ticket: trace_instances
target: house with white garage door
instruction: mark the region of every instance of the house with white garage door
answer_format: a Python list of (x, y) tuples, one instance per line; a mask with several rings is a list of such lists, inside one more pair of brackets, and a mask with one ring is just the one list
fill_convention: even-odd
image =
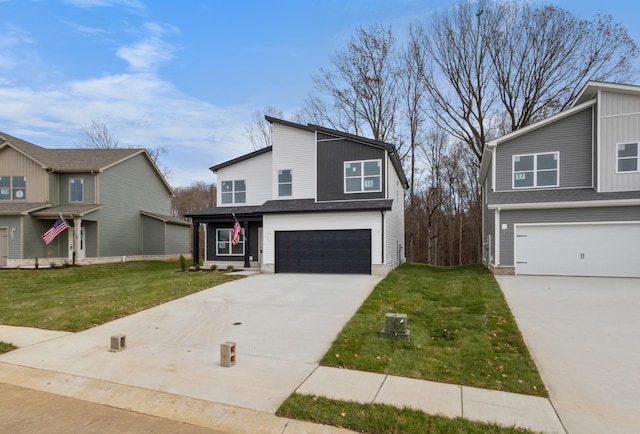
[(483, 259), (495, 273), (545, 275), (640, 277), (640, 86), (588, 81), (569, 109), (553, 116), (489, 142), (483, 154), (481, 169), (481, 181), (483, 185)]
[[(390, 144), (314, 125), (302, 125), (266, 116), (272, 127), (272, 145), (209, 168), (217, 175), (217, 207), (188, 213), (193, 223), (194, 250), (193, 255), (194, 263), (202, 258), (205, 267), (213, 265), (259, 268), (264, 272), (385, 274), (404, 261), (404, 195), (408, 184), (395, 148)], [(204, 253), (199, 251), (197, 240), (201, 231), (205, 233)], [(234, 225), (238, 221), (242, 233), (234, 240)]]

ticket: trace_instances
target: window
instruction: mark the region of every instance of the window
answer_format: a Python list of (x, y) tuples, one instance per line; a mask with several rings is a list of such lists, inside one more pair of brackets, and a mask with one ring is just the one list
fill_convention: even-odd
[(558, 186), (559, 176), (559, 152), (552, 153), (521, 155), (517, 155), (513, 156), (513, 188), (550, 187), (554, 187)]
[(246, 203), (246, 184), (244, 180), (235, 180), (233, 181), (222, 181), (221, 184), (222, 191), (221, 194), (221, 200), (223, 204), (232, 203)]
[(74, 178), (70, 179), (69, 197), (69, 202), (83, 202), (83, 178)]
[(26, 200), (26, 176), (0, 176), (0, 200)]
[(289, 168), (288, 170), (278, 170), (278, 196), (281, 197), (292, 196), (292, 172)]
[(231, 242), (233, 230), (232, 228), (225, 228), (223, 229), (217, 229), (216, 236), (216, 255), (221, 256), (227, 255), (232, 256), (244, 256), (244, 228), (242, 230), (238, 244), (234, 245)]
[(623, 144), (617, 144), (617, 172), (635, 172), (639, 171), (639, 160), (638, 143), (627, 143)]
[(374, 192), (381, 192), (381, 160), (366, 160), (364, 161), (353, 161), (344, 163), (344, 172), (345, 176), (344, 181), (344, 189), (345, 193)]

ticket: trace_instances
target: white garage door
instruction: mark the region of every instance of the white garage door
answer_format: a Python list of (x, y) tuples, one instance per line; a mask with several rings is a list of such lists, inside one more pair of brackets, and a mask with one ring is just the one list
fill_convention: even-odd
[(514, 229), (515, 241), (514, 251), (515, 269), (516, 274), (587, 276), (640, 277), (640, 223), (543, 224), (539, 225), (516, 224)]

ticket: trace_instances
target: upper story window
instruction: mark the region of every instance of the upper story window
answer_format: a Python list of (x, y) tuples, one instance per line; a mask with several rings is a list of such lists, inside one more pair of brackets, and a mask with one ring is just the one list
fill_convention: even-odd
[(26, 176), (0, 176), (0, 200), (26, 200)]
[(519, 155), (513, 155), (513, 188), (552, 187), (557, 187), (559, 184), (559, 152), (546, 153)]
[(234, 245), (232, 242), (233, 230), (232, 228), (216, 229), (216, 255), (221, 256), (229, 255), (230, 256), (244, 256), (244, 229), (242, 229), (238, 243)]
[(376, 160), (352, 161), (344, 162), (344, 189), (345, 193), (374, 192), (380, 192), (382, 187), (381, 178), (381, 159)]
[(83, 178), (72, 178), (69, 182), (69, 202), (83, 202)]
[(232, 181), (221, 181), (221, 204), (242, 203), (246, 203), (246, 184), (245, 180), (236, 180)]
[(278, 197), (285, 197), (292, 196), (292, 170), (288, 169), (286, 170), (278, 170)]
[(638, 143), (625, 143), (617, 145), (617, 172), (635, 172), (639, 171), (639, 160), (640, 156), (638, 150)]

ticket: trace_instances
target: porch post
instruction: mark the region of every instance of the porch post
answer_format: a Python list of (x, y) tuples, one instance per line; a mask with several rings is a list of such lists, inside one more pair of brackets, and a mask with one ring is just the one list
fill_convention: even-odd
[(194, 267), (199, 265), (199, 229), (200, 223), (193, 220), (192, 241), (192, 259)]
[(250, 265), (250, 258), (249, 260), (250, 252), (250, 246), (248, 234), (249, 232), (249, 223), (248, 221), (244, 221), (244, 229), (245, 227), (244, 236), (245, 247), (244, 262), (244, 267), (249, 269)]

